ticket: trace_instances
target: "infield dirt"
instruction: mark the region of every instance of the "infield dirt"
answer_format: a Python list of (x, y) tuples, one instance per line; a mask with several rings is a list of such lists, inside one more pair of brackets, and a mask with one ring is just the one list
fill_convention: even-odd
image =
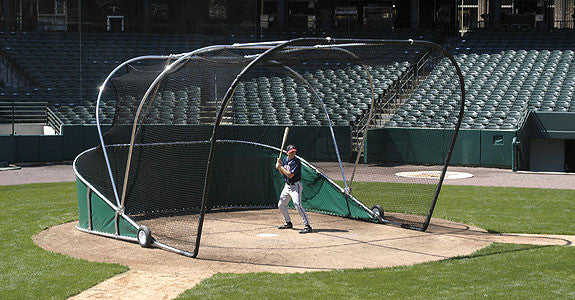
[(526, 244), (555, 245), (569, 245), (575, 243), (575, 236), (500, 235), (490, 234), (479, 228), (434, 218), (428, 231), (420, 232), (396, 227), (313, 213), (309, 214), (315, 233), (299, 235), (297, 225), (294, 230), (276, 230), (281, 218), (278, 210), (260, 210), (218, 213), (206, 215), (200, 251), (197, 260), (156, 248), (146, 249), (137, 244), (80, 232), (75, 228), (76, 222), (59, 225), (42, 232), (35, 237), (35, 243), (48, 250), (92, 261), (116, 263), (129, 266), (131, 271), (116, 276), (81, 293), (72, 299), (171, 299), (205, 279), (217, 273), (275, 272), (280, 273), (360, 268), (375, 268), (414, 264), (445, 259), (456, 256), (468, 255), (494, 242), (508, 242)]

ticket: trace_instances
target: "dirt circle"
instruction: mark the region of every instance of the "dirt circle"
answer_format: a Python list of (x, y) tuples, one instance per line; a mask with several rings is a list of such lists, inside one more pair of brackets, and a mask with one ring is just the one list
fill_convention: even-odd
[(315, 232), (310, 234), (299, 234), (297, 230), (278, 230), (276, 226), (281, 218), (277, 210), (259, 210), (218, 213), (206, 215), (199, 256), (194, 259), (156, 248), (144, 249), (137, 244), (85, 233), (75, 229), (76, 222), (59, 225), (42, 232), (35, 237), (36, 243), (45, 249), (92, 261), (117, 263), (129, 266), (130, 270), (81, 293), (77, 299), (144, 299), (148, 298), (169, 299), (192, 287), (200, 281), (216, 273), (275, 272), (280, 273), (359, 268), (374, 268), (407, 265), (439, 260), (461, 255), (468, 255), (495, 241), (506, 241), (555, 245), (571, 244), (575, 239), (563, 237), (519, 236), (491, 235), (478, 228), (450, 221), (434, 219), (426, 233), (396, 227), (313, 213), (309, 215)]

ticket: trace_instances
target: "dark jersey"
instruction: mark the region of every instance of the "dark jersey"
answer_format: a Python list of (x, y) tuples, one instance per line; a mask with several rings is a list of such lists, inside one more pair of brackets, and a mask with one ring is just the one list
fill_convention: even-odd
[(285, 157), (282, 162), (282, 166), (289, 171), (295, 175), (292, 178), (288, 178), (288, 177), (284, 175), (284, 180), (289, 184), (293, 184), (301, 180), (301, 162), (299, 158), (295, 157), (291, 160), (289, 160), (289, 157)]

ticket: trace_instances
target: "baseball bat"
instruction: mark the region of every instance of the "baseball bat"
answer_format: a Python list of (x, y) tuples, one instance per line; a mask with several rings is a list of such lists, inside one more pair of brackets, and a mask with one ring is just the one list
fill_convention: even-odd
[(285, 143), (286, 142), (289, 130), (289, 127), (285, 127), (283, 138), (279, 153), (278, 158), (279, 159), (280, 159), (282, 154)]

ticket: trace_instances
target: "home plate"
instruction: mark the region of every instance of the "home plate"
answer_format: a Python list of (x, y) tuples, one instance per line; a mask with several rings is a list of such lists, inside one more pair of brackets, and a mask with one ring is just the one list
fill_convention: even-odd
[(257, 235), (259, 237), (269, 238), (270, 237), (276, 237), (280, 235), (276, 234), (266, 233), (262, 233)]
[[(441, 175), (441, 171), (417, 171), (413, 172), (404, 172), (396, 173), (395, 175), (400, 177), (415, 178), (432, 178), (439, 179)], [(469, 178), (473, 177), (473, 175), (469, 173), (461, 172), (451, 172), (447, 171), (446, 174), (445, 179), (460, 179)]]

